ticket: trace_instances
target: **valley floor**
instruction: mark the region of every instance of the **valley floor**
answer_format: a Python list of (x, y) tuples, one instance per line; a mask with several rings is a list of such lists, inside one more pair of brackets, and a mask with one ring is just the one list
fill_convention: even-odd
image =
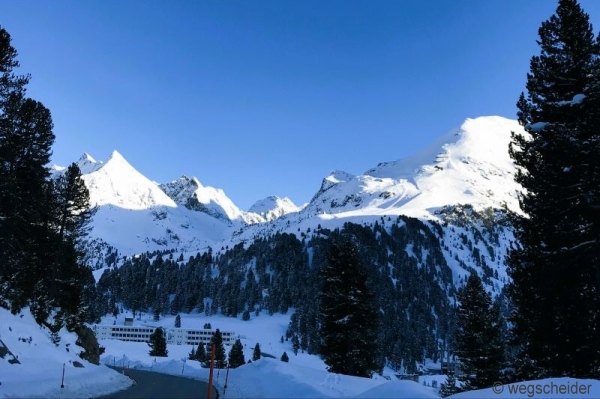
[[(149, 348), (147, 344), (104, 339), (99, 343), (107, 349), (101, 358), (102, 366), (95, 366), (78, 358), (76, 352), (81, 349), (75, 346), (75, 336), (64, 331), (60, 333), (60, 341), (58, 347), (51, 342), (49, 333), (37, 325), (28, 310), (14, 316), (4, 309), (0, 310), (0, 398), (85, 398), (98, 397), (129, 387), (133, 382), (128, 378), (104, 365), (110, 365), (146, 370), (207, 381), (209, 370), (201, 367), (198, 362), (186, 360), (192, 347), (187, 345), (168, 345), (169, 357), (156, 359), (148, 354)], [(326, 366), (318, 357), (303, 353), (293, 354), (290, 341), (280, 342), (289, 321), (289, 315), (262, 315), (249, 321), (219, 316), (182, 315), (182, 328), (202, 328), (205, 322), (211, 323), (211, 327), (234, 332), (241, 337), (246, 360), (250, 358), (255, 344), (259, 343), (263, 352), (271, 354), (276, 358), (264, 358), (229, 371), (216, 369), (213, 382), (222, 397), (235, 398), (439, 398), (438, 389), (430, 387), (436, 380), (438, 385), (443, 380), (442, 376), (422, 376), (419, 383), (396, 380), (391, 369), (383, 373), (391, 379), (381, 377), (369, 379), (333, 374), (326, 371)], [(558, 378), (516, 384), (459, 394), (455, 398), (554, 398), (561, 397), (600, 398), (600, 381)], [(174, 317), (166, 317), (155, 323), (147, 316), (143, 316), (133, 323), (173, 327)], [(125, 314), (116, 319), (107, 316), (101, 324), (123, 324)], [(289, 364), (278, 360), (284, 351), (289, 355)], [(65, 369), (64, 388), (60, 388), (64, 363)], [(81, 368), (73, 366), (77, 360), (85, 367)], [(13, 364), (8, 360), (18, 358), (19, 364)]]

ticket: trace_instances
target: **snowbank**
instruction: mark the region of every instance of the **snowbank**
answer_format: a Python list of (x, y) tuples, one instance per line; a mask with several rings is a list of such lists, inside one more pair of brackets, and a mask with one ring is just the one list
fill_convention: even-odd
[[(289, 315), (257, 316), (248, 321), (228, 317), (181, 314), (182, 328), (201, 328), (206, 323), (211, 323), (212, 328), (218, 328), (224, 331), (233, 331), (240, 336), (246, 360), (250, 359), (255, 344), (259, 343), (262, 351), (274, 355), (276, 359), (264, 358), (229, 371), (228, 376), (226, 370), (215, 370), (213, 382), (222, 394), (227, 383), (226, 398), (334, 398), (338, 397), (385, 398), (437, 398), (437, 390), (412, 381), (389, 381), (385, 378), (369, 379), (328, 373), (324, 362), (317, 356), (300, 353), (294, 355), (290, 341), (280, 342), (289, 322)], [(168, 358), (150, 357), (147, 343), (126, 342), (114, 340), (104, 340), (100, 342), (107, 350), (100, 360), (106, 364), (142, 369), (208, 381), (209, 370), (199, 366), (198, 362), (186, 360), (192, 346), (184, 345), (168, 345)], [(149, 316), (145, 315), (139, 320), (135, 319), (134, 324), (173, 327), (174, 317), (166, 317), (157, 322), (150, 320)], [(116, 321), (110, 316), (103, 320), (104, 324), (121, 324), (129, 314), (121, 314)], [(289, 363), (280, 362), (279, 358), (284, 351), (289, 355)], [(226, 353), (231, 349), (226, 346)]]
[[(19, 315), (13, 315), (5, 309), (0, 308), (0, 340), (10, 352), (0, 358), (0, 398), (22, 398), (29, 397), (52, 398), (87, 398), (100, 396), (129, 387), (132, 383), (130, 379), (102, 365), (98, 366), (83, 360), (76, 355), (83, 349), (75, 345), (77, 339), (76, 335), (63, 330), (59, 332), (60, 341), (57, 346), (51, 341), (49, 331), (37, 324), (29, 311), (25, 309)], [(64, 388), (61, 387), (64, 366)], [(9, 363), (15, 357), (19, 363)], [(74, 367), (75, 362), (84, 367)]]

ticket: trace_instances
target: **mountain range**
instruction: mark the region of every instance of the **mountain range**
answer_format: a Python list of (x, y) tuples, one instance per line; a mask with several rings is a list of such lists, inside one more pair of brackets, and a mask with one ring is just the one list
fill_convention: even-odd
[[(85, 153), (77, 162), (90, 193), (91, 202), (98, 206), (91, 235), (95, 250), (92, 256), (95, 269), (105, 266), (110, 256), (125, 257), (140, 253), (167, 250), (193, 254), (211, 248), (215, 250), (230, 247), (240, 242), (249, 243), (257, 238), (285, 232), (300, 236), (318, 226), (331, 229), (340, 227), (346, 222), (369, 224), (382, 218), (401, 215), (439, 223), (447, 223), (446, 207), (469, 206), (475, 213), (493, 209), (520, 212), (517, 199), (520, 188), (514, 181), (515, 167), (507, 152), (512, 132), (525, 133), (517, 121), (495, 116), (467, 119), (458, 127), (441, 136), (416, 155), (390, 162), (383, 162), (357, 176), (337, 169), (324, 177), (310, 202), (298, 207), (289, 198), (269, 197), (258, 201), (247, 210), (240, 210), (222, 189), (202, 185), (198, 178), (185, 175), (168, 183), (157, 183), (142, 175), (115, 150), (104, 163)], [(452, 245), (459, 238), (452, 236), (453, 231), (446, 231), (447, 262), (458, 275), (463, 275), (465, 258), (458, 260)], [(494, 261), (504, 276), (503, 257), (511, 239), (510, 230), (506, 230), (507, 242), (500, 245), (499, 255)], [(55, 173), (60, 173), (65, 167), (53, 166)]]

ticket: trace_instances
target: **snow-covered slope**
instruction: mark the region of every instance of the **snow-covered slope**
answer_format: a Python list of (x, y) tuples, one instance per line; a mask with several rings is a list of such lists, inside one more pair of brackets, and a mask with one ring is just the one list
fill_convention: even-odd
[(249, 210), (249, 213), (257, 214), (263, 217), (265, 221), (270, 221), (290, 213), (298, 212), (303, 208), (297, 206), (287, 197), (282, 198), (275, 196), (270, 196), (261, 200), (260, 200), (253, 204)]
[(514, 181), (515, 167), (508, 153), (511, 131), (525, 133), (517, 121), (495, 116), (468, 119), (458, 128), (442, 136), (417, 155), (395, 161), (382, 163), (360, 175), (354, 175), (341, 171), (335, 171), (324, 178), (319, 189), (308, 205), (299, 212), (283, 216), (266, 225), (248, 226), (236, 232), (236, 238), (249, 241), (253, 236), (285, 231), (290, 233), (318, 225), (330, 228), (340, 227), (345, 222), (367, 223), (385, 215), (405, 215), (427, 220), (439, 220), (438, 213), (443, 207), (461, 204), (472, 205), (475, 210), (480, 211), (486, 208), (509, 209), (519, 213), (517, 197), (520, 187)]
[(508, 153), (511, 131), (524, 131), (517, 122), (500, 117), (493, 116), (466, 120), (459, 128), (445, 135), (415, 156), (391, 162), (386, 162), (368, 170), (362, 175), (355, 176), (342, 172), (335, 172), (325, 178), (318, 193), (307, 207), (307, 211), (318, 213), (349, 214), (402, 214), (423, 218), (431, 218), (435, 211), (446, 205), (471, 204), (475, 209), (507, 207), (518, 212), (517, 192), (519, 188), (514, 179), (515, 167)]
[(476, 210), (488, 207), (501, 208), (505, 206), (511, 210), (519, 212), (517, 194), (520, 188), (514, 180), (515, 167), (508, 153), (511, 132), (524, 132), (522, 127), (515, 121), (496, 116), (466, 119), (459, 129), (449, 133), (416, 156), (392, 162), (383, 163), (367, 171), (365, 175), (384, 179), (405, 180), (418, 188), (419, 195), (406, 202), (402, 207), (405, 214), (420, 216), (425, 212), (429, 213), (445, 205), (460, 204), (472, 204)]
[[(59, 333), (60, 341), (57, 346), (51, 341), (50, 332), (37, 324), (28, 309), (24, 309), (20, 314), (15, 315), (0, 307), (0, 398), (22, 398), (26, 397), (49, 398), (85, 398), (102, 396), (128, 387), (133, 383), (130, 379), (102, 365), (98, 366), (81, 359), (76, 355), (83, 349), (76, 345), (76, 334), (66, 332), (63, 328)], [(64, 364), (64, 388), (61, 388), (63, 366)]]

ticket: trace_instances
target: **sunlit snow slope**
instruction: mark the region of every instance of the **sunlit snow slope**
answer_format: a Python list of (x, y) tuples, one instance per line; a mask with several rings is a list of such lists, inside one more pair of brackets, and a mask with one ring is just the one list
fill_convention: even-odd
[(287, 214), (266, 225), (248, 226), (236, 232), (235, 236), (242, 240), (251, 240), (256, 234), (269, 234), (280, 231), (295, 232), (299, 226), (302, 230), (319, 225), (331, 228), (339, 227), (345, 222), (367, 223), (382, 216), (405, 215), (427, 220), (439, 220), (438, 213), (442, 207), (450, 205), (469, 204), (479, 211), (486, 208), (507, 209), (519, 212), (517, 197), (520, 187), (514, 180), (515, 167), (508, 153), (511, 132), (525, 132), (517, 121), (495, 116), (466, 119), (460, 127), (444, 135), (417, 155), (395, 161), (382, 163), (360, 175), (355, 175), (342, 171), (335, 171), (324, 178), (319, 189), (308, 205), (299, 212)]

